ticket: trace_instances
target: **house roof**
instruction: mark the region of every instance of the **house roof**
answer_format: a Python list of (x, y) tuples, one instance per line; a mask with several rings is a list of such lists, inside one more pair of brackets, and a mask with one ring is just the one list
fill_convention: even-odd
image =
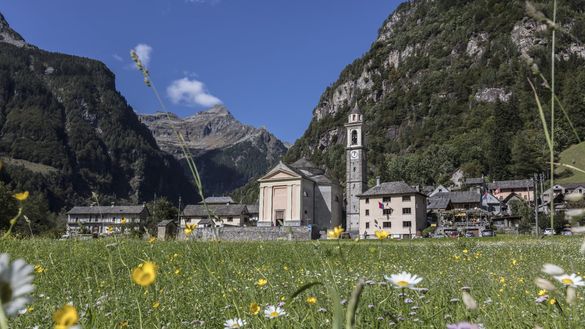
[(415, 189), (410, 186), (403, 181), (399, 181), (395, 182), (390, 182), (382, 183), (379, 185), (373, 187), (368, 190), (360, 195), (358, 197), (365, 196), (381, 195), (400, 194), (409, 194), (420, 193)]
[(435, 188), (436, 187), (432, 186), (428, 185), (429, 186), (423, 186), (421, 190), (422, 193), (427, 195), (433, 192)]
[(479, 177), (477, 178), (466, 178), (464, 182), (464, 184), (469, 185), (481, 185), (485, 183), (484, 179), (483, 177)]
[(480, 193), (473, 191), (453, 191), (451, 192), (444, 192), (438, 193), (433, 197), (440, 198), (447, 198), (453, 203), (480, 203), (481, 199)]
[(258, 214), (259, 212), (259, 204), (250, 204), (246, 205), (249, 214)]
[(488, 184), (488, 188), (491, 190), (500, 189), (506, 189), (527, 188), (532, 188), (534, 185), (533, 181), (529, 179), (525, 179), (523, 180), (511, 180), (499, 181), (495, 181), (492, 183)]
[(563, 184), (560, 184), (566, 189), (575, 189), (579, 187), (584, 187), (585, 189), (585, 183), (567, 183)]
[[(246, 205), (239, 204), (219, 205), (210, 204), (208, 207), (211, 216), (238, 216), (248, 212)], [(183, 211), (182, 216), (193, 217), (208, 217), (208, 211), (204, 205), (187, 205)]]
[[(226, 204), (230, 203), (231, 204), (235, 203), (233, 199), (231, 197), (227, 196), (222, 196), (218, 197), (208, 197), (205, 199), (205, 203), (208, 204)], [(200, 202), (201, 205), (204, 202)]]
[(145, 204), (140, 206), (92, 206), (88, 207), (82, 206), (77, 206), (68, 211), (67, 214), (72, 215), (102, 214), (121, 214), (136, 215), (142, 213), (146, 208)]
[(427, 209), (431, 210), (438, 209), (447, 209), (449, 206), (451, 202), (449, 198), (439, 197), (433, 197), (428, 199)]

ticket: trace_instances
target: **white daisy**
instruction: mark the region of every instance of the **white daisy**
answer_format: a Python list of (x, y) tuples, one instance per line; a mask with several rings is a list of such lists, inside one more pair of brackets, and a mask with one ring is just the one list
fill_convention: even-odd
[(264, 311), (264, 313), (266, 318), (272, 319), (287, 315), (287, 313), (281, 308), (277, 306), (269, 305), (269, 307), (268, 305)]
[(224, 329), (232, 329), (241, 328), (245, 326), (246, 325), (246, 321), (239, 318), (235, 318), (231, 319), (228, 319), (224, 324)]
[(556, 279), (564, 285), (570, 287), (576, 288), (580, 286), (585, 286), (585, 282), (582, 277), (578, 276), (574, 273), (570, 275), (564, 274), (559, 276), (555, 276), (555, 280)]
[(17, 314), (21, 310), (25, 308), (26, 304), (31, 302), (31, 298), (29, 295), (34, 289), (32, 282), (34, 278), (32, 274), (33, 272), (33, 267), (20, 258), (11, 263), (8, 254), (2, 253), (4, 254), (0, 254), (0, 302), (7, 316), (12, 316)]
[(403, 272), (398, 274), (394, 274), (389, 277), (388, 276), (384, 276), (386, 280), (387, 280), (393, 284), (398, 288), (406, 288), (413, 289), (415, 285), (421, 282), (423, 278), (411, 274), (403, 271)]

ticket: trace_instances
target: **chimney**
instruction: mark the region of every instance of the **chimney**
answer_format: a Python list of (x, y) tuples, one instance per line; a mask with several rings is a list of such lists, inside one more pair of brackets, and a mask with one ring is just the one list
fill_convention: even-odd
[(376, 179), (376, 186), (380, 186), (380, 176), (377, 176)]

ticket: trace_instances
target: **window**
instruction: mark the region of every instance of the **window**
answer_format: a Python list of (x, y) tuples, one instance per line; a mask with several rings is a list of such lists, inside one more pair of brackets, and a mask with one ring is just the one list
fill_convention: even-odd
[(365, 212), (365, 216), (369, 216), (369, 209), (366, 209)]
[(365, 228), (368, 229), (369, 229), (370, 225), (370, 223), (368, 222), (365, 223)]
[(391, 197), (383, 197), (383, 200), (381, 201), (386, 202), (391, 202)]
[(402, 213), (403, 215), (410, 214), (411, 214), (411, 208), (404, 208), (402, 209)]
[(366, 198), (365, 201), (366, 204), (369, 204), (369, 198)]
[(392, 209), (383, 209), (383, 214), (386, 215), (391, 215), (392, 213)]
[(383, 228), (391, 228), (391, 222), (383, 222)]
[(402, 196), (402, 201), (405, 202), (410, 202), (411, 200), (411, 196)]
[(227, 220), (229, 222), (233, 222), (233, 217), (228, 217)]
[(403, 227), (410, 227), (412, 226), (411, 223), (412, 225), (411, 221), (403, 221)]
[(358, 142), (358, 134), (356, 130), (353, 130), (351, 134), (351, 145), (356, 145)]

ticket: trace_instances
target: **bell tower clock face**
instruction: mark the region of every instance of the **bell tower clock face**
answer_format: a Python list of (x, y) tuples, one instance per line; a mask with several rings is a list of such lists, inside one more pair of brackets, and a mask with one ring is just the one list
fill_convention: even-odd
[(350, 154), (352, 160), (353, 159), (357, 159), (359, 158), (359, 154), (357, 150), (352, 150)]

